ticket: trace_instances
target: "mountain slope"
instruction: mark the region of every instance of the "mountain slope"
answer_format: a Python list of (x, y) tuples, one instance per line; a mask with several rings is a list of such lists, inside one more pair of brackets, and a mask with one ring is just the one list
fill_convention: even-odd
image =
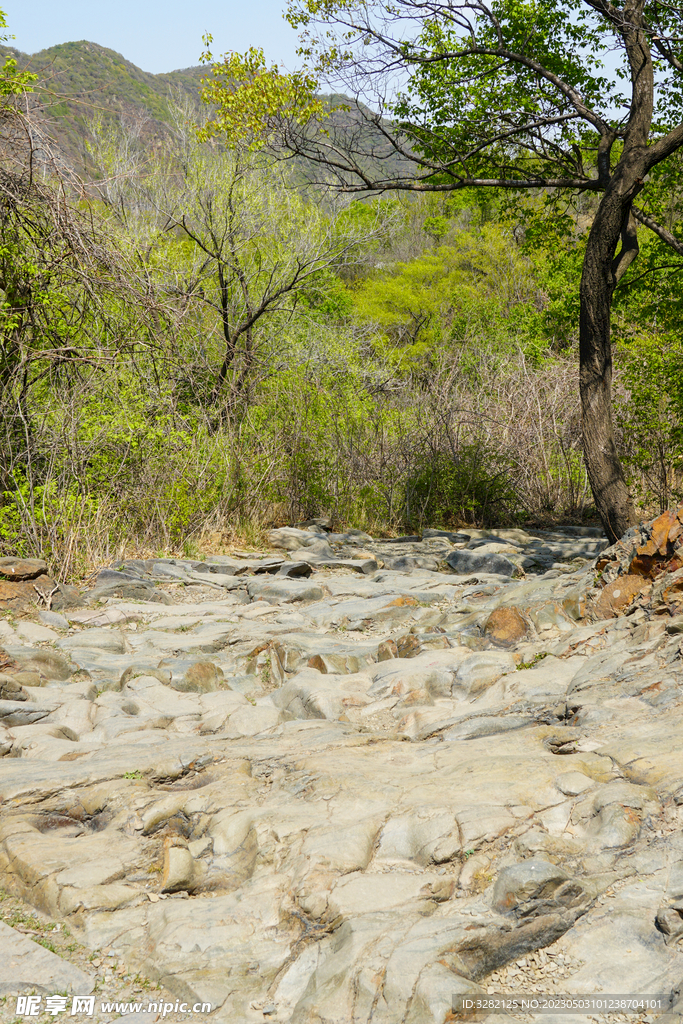
[[(30, 97), (38, 121), (46, 122), (47, 133), (57, 146), (59, 162), (88, 177), (98, 173), (86, 149), (92, 121), (125, 118), (136, 124), (136, 132), (151, 148), (166, 136), (173, 119), (171, 109), (174, 102), (200, 104), (201, 78), (209, 73), (209, 68), (197, 66), (162, 74), (144, 72), (117, 52), (89, 41), (61, 43), (31, 56), (8, 46), (0, 46), (0, 57), (13, 56), (21, 69), (29, 69), (39, 76), (35, 91)], [(379, 159), (387, 172), (397, 174), (407, 163), (380, 139), (363, 139), (362, 117), (353, 111), (353, 101), (343, 96), (331, 95), (325, 99), (331, 104), (348, 104), (349, 110), (337, 109), (328, 123), (343, 135), (355, 136), (355, 143), (367, 156), (368, 169)], [(320, 172), (305, 160), (297, 157), (294, 164), (301, 180), (316, 179)]]
[(62, 43), (30, 56), (8, 46), (0, 47), (0, 54), (14, 57), (21, 68), (28, 68), (40, 77), (33, 100), (38, 112), (48, 120), (50, 132), (58, 146), (64, 159), (76, 170), (83, 171), (89, 163), (85, 146), (89, 123), (99, 118), (106, 119), (123, 115), (145, 120), (145, 135), (163, 135), (170, 118), (169, 101), (173, 95), (198, 103), (201, 77), (207, 69), (194, 67), (157, 75), (145, 72), (111, 49), (86, 41)]

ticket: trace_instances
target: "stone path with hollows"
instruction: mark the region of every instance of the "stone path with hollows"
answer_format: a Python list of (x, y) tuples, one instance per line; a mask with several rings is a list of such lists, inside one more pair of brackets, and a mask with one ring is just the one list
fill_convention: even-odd
[[(60, 588), (22, 617), (14, 610), (0, 621), (0, 885), (13, 897), (69, 931), (94, 959), (78, 962), (100, 993), (105, 985), (96, 966), (111, 957), (129, 978), (147, 979), (175, 1000), (212, 1003), (208, 1021), (312, 1024), (441, 1024), (452, 1019), (451, 998), (475, 992), (668, 993), (683, 977), (683, 826), (682, 565), (677, 560), (683, 511), (638, 529), (609, 551), (596, 530), (424, 532), (423, 536), (378, 541), (358, 531), (334, 535), (320, 523), (272, 531), (269, 552), (182, 559), (131, 560), (103, 569), (86, 592)], [(6, 592), (32, 581), (14, 579), (0, 561)]]

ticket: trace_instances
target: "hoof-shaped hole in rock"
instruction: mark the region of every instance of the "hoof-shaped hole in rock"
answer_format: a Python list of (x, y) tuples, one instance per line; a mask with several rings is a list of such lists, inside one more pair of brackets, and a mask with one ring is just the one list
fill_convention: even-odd
[(103, 831), (113, 816), (105, 808), (92, 815), (86, 814), (81, 807), (65, 811), (54, 811), (46, 812), (37, 816), (33, 823), (40, 833), (45, 834), (67, 829), (75, 829), (74, 834), (94, 833)]

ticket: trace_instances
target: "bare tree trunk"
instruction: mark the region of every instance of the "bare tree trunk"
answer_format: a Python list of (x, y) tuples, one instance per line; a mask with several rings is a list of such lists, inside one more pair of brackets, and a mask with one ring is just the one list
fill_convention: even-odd
[[(633, 197), (640, 188), (640, 182), (636, 177), (631, 187), (624, 187), (623, 177), (615, 175), (603, 196), (589, 235), (584, 261), (580, 292), (580, 388), (582, 416), (584, 459), (597, 510), (607, 537), (613, 542), (623, 535), (636, 520), (635, 510), (616, 448), (612, 416), (611, 304), (616, 283), (638, 253), (636, 226), (630, 211)], [(620, 253), (614, 256), (621, 237)]]

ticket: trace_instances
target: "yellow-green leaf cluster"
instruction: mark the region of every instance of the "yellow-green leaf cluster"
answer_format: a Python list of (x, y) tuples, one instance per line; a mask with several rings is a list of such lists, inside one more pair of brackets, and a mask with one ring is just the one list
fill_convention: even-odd
[[(203, 62), (211, 64), (211, 76), (202, 79), (202, 100), (214, 109), (214, 114), (206, 124), (199, 129), (199, 137), (203, 142), (216, 137), (222, 138), (229, 144), (239, 144), (253, 150), (260, 148), (269, 141), (277, 124), (289, 119), (300, 125), (314, 118), (322, 118), (326, 114), (322, 103), (316, 96), (317, 82), (313, 76), (304, 72), (284, 73), (275, 64), (268, 66), (262, 49), (252, 47), (244, 54), (228, 51), (217, 63), (208, 49), (202, 56)], [(212, 37), (206, 36), (204, 41), (209, 44)]]

